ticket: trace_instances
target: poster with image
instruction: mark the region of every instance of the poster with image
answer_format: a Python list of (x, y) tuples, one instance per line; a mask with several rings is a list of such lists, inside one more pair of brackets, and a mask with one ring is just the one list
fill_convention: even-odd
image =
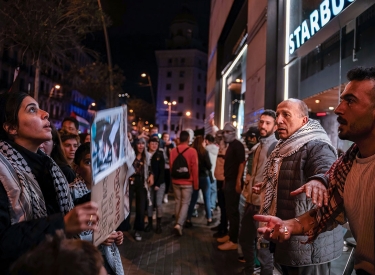
[(105, 177), (109, 175), (119, 167), (125, 163), (126, 159), (125, 160), (124, 139), (128, 136), (123, 132), (127, 130), (124, 127), (124, 111), (123, 107), (119, 107), (100, 111), (98, 111), (91, 127), (91, 148), (93, 179), (94, 185)]
[(94, 237), (93, 241), (95, 245), (101, 244), (121, 223), (130, 214), (128, 184), (128, 178), (134, 173), (133, 164), (135, 155), (127, 135), (127, 108), (124, 106), (98, 112), (91, 127), (92, 136), (91, 149), (92, 160), (91, 164), (93, 173), (93, 183), (91, 196), (91, 200), (98, 204), (98, 210), (100, 218), (98, 225), (98, 230), (94, 232)]

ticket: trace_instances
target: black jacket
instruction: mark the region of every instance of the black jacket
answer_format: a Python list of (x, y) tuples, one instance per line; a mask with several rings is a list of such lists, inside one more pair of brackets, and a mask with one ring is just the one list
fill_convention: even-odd
[(161, 150), (157, 150), (153, 155), (151, 159), (151, 170), (154, 176), (154, 186), (160, 187), (161, 184), (165, 182), (164, 177), (164, 169), (165, 161), (163, 153)]
[(210, 160), (208, 151), (205, 150), (205, 153), (206, 154), (202, 155), (198, 153), (198, 161), (199, 173), (199, 177), (208, 177), (211, 169), (212, 165)]

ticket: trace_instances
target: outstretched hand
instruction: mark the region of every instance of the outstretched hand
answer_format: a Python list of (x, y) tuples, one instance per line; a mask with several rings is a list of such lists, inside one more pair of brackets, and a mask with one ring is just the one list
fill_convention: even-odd
[(263, 224), (264, 226), (258, 228), (258, 233), (262, 235), (264, 239), (274, 242), (282, 242), (289, 239), (290, 237), (290, 229), (284, 222), (284, 221), (279, 218), (274, 216), (262, 215), (254, 215), (254, 220), (261, 222), (260, 225)]
[(306, 193), (307, 198), (312, 198), (312, 202), (319, 207), (320, 207), (324, 204), (326, 207), (328, 204), (328, 200), (329, 198), (327, 190), (325, 186), (318, 180), (311, 180), (299, 188), (289, 194), (293, 195), (291, 196), (295, 196), (302, 193)]

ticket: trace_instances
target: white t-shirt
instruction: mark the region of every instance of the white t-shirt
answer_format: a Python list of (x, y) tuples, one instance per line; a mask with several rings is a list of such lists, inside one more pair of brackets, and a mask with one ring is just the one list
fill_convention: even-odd
[(375, 155), (365, 158), (356, 158), (346, 180), (344, 190), (344, 202), (345, 212), (348, 219), (350, 228), (357, 243), (355, 254), (355, 269), (361, 269), (365, 270), (371, 274), (375, 274), (375, 252), (374, 241), (375, 211)]

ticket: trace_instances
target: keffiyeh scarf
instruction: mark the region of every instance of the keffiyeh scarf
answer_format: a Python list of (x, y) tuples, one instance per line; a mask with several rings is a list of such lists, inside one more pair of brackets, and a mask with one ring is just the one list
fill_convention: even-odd
[[(4, 141), (0, 141), (0, 180), (3, 185), (8, 197), (10, 204), (10, 210), (11, 224), (46, 217), (47, 213), (45, 202), (42, 192), (34, 174), (32, 172), (26, 161), (18, 151), (13, 148), (10, 144)], [(51, 159), (49, 170), (52, 177), (54, 186), (56, 191), (57, 198), (61, 213), (65, 215), (74, 207), (69, 191), (67, 181), (60, 169), (54, 161)]]
[[(317, 140), (324, 142), (332, 146), (329, 138), (320, 123), (310, 118), (308, 122), (286, 140), (279, 140), (275, 148), (271, 154), (266, 164), (263, 179), (262, 189), (264, 189), (262, 196), (263, 197), (260, 214), (265, 215), (276, 215), (277, 207), (276, 208), (277, 196), (277, 192), (279, 172), (281, 166), (284, 158), (288, 157), (298, 152), (300, 148), (310, 141)], [(335, 151), (334, 147), (331, 148)]]
[[(113, 243), (112, 245), (108, 246), (103, 245), (99, 245), (98, 248), (101, 252), (105, 260), (116, 275), (124, 275), (124, 273), (120, 254), (116, 244)], [(82, 177), (78, 175), (73, 182), (69, 185), (71, 194), (74, 199), (77, 199), (82, 197), (91, 191), (87, 187), (86, 183)], [(85, 231), (80, 233), (80, 238), (87, 241), (92, 242), (93, 236), (92, 231)]]

